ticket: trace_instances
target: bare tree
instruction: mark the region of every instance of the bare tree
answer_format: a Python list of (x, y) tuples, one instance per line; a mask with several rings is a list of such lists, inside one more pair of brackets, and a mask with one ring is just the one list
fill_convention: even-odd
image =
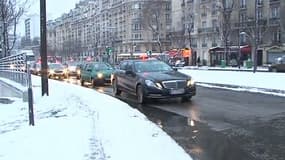
[(224, 59), (228, 64), (228, 50), (230, 43), (229, 45), (230, 35), (232, 32), (232, 27), (233, 25), (231, 19), (232, 21), (232, 12), (234, 11), (235, 7), (235, 1), (233, 0), (223, 0), (219, 3), (218, 4), (218, 10), (220, 13), (221, 18), (220, 19), (220, 29), (219, 31), (221, 35), (221, 38), (224, 44), (225, 49), (224, 52)]
[[(0, 3), (0, 25), (2, 22), (2, 30), (1, 35), (3, 39), (2, 46), (3, 53), (2, 53), (4, 57), (10, 55), (10, 52), (13, 48), (15, 44), (16, 40), (16, 33), (17, 25), (21, 16), (23, 15), (25, 8), (24, 8), (27, 2), (27, 0), (20, 2), (20, 0), (1, 0)], [(11, 33), (12, 31), (13, 37), (11, 45), (9, 42), (9, 33)]]
[(160, 53), (162, 53), (162, 43), (161, 41), (163, 37), (162, 36), (165, 30), (166, 13), (167, 9), (166, 7), (169, 2), (168, 0), (148, 0), (150, 1), (145, 1), (143, 7), (143, 14), (142, 19), (144, 28), (151, 31), (152, 34), (154, 39), (155, 39), (157, 44), (158, 44)]
[(241, 27), (243, 32), (241, 33), (244, 34), (249, 38), (252, 48), (253, 69), (254, 74), (255, 73), (257, 68), (257, 53), (258, 47), (262, 42), (262, 40), (265, 35), (270, 28), (269, 23), (269, 19), (267, 19), (271, 16), (262, 16), (264, 17), (259, 16), (258, 5), (258, 0), (255, 0), (255, 6), (254, 15), (251, 17), (247, 17), (246, 21), (242, 21), (240, 27)]
[(285, 41), (285, 3), (281, 3), (280, 11), (282, 12), (280, 14), (281, 18), (280, 16), (281, 24), (281, 34), (283, 44)]

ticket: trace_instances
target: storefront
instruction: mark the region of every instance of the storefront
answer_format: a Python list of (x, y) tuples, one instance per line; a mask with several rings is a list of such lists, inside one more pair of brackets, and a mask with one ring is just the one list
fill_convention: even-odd
[(285, 56), (285, 48), (283, 48), (276, 46), (274, 46), (266, 50), (267, 56), (267, 62), (265, 63), (270, 64), (274, 62), (275, 62), (276, 59), (280, 57)]
[[(221, 47), (214, 47), (209, 49), (210, 59), (210, 66), (212, 66), (221, 65), (221, 61), (225, 59), (226, 65), (235, 66), (239, 65), (238, 64), (239, 54), (239, 47), (237, 46), (230, 46), (232, 47), (228, 47), (227, 51), (225, 53), (225, 48)], [(242, 63), (242, 62), (251, 58), (251, 47), (247, 45), (245, 46), (240, 46), (240, 50), (241, 56), (240, 54), (241, 65)]]

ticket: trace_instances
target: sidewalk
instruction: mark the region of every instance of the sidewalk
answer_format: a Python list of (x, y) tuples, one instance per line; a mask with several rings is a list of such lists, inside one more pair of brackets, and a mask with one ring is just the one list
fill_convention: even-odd
[(65, 159), (74, 160), (82, 159), (111, 160), (191, 160), (190, 156), (169, 136), (160, 128), (149, 120), (137, 110), (132, 108), (125, 103), (117, 99), (90, 89), (49, 79), (49, 96), (41, 97), (41, 83), (40, 78), (33, 76), (32, 80), (33, 84), (35, 120), (35, 127), (28, 126), (28, 104), (22, 102), (22, 99), (16, 98), (9, 98), (14, 101), (12, 104), (0, 104), (0, 142), (1, 146), (0, 153), (0, 160), (12, 160), (16, 159), (43, 160), (57, 159), (61, 160)]
[(243, 71), (223, 71), (192, 69), (183, 68), (178, 70), (185, 74), (191, 75), (198, 84), (207, 87), (212, 87), (228, 89), (236, 90), (241, 91), (245, 91), (258, 93), (271, 94), (279, 96), (285, 96), (285, 87), (284, 83), (285, 77), (285, 73), (260, 72), (255, 73)]

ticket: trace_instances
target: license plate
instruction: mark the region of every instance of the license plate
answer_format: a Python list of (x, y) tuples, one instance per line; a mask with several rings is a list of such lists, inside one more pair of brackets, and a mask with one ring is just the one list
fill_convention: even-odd
[(170, 89), (170, 94), (182, 94), (186, 91), (183, 89), (172, 89), (171, 91)]

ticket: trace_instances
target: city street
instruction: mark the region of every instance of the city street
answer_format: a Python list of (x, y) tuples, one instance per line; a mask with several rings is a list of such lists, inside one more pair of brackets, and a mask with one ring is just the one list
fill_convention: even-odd
[[(285, 146), (284, 144), (285, 138), (284, 134), (285, 130), (284, 126), (285, 118), (285, 102), (283, 97), (274, 96), (262, 94), (245, 92), (239, 92), (228, 90), (197, 87), (197, 95), (193, 98), (191, 102), (182, 103), (179, 99), (150, 101), (147, 105), (138, 105), (134, 97), (123, 93), (119, 98), (142, 112), (150, 119), (166, 131), (174, 139), (195, 159), (210, 160), (216, 160), (267, 159), (282, 160), (285, 156), (284, 150)], [(112, 90), (110, 85), (96, 87), (96, 90), (104, 94), (112, 95)], [(66, 80), (71, 83), (79, 83), (75, 80)]]

